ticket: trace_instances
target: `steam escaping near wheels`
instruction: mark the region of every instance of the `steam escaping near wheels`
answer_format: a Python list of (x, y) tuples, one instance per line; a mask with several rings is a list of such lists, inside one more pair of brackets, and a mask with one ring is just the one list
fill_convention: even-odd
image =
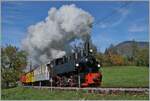
[(51, 60), (62, 56), (66, 54), (66, 51), (71, 51), (71, 48), (69, 43), (78, 38), (82, 39), (82, 40), (86, 39), (86, 37), (90, 35), (92, 25), (94, 18), (87, 12), (77, 7), (73, 4), (71, 5), (64, 5), (58, 9), (54, 8), (52, 8), (48, 11), (48, 15), (44, 20), (37, 23), (28, 27), (28, 33), (26, 37), (22, 42), (23, 49), (28, 52), (28, 53), (32, 60), (32, 64), (37, 64), (41, 63), (44, 64)]

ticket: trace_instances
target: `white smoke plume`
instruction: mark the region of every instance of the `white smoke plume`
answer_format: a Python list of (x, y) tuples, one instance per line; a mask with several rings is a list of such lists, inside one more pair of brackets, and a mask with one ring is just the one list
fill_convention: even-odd
[(66, 54), (66, 50), (69, 50), (69, 43), (74, 40), (74, 39), (79, 38), (83, 39), (90, 34), (91, 28), (93, 22), (93, 18), (89, 13), (85, 11), (80, 8), (78, 8), (73, 4), (71, 5), (65, 5), (59, 8), (60, 9), (52, 8), (48, 11), (48, 16), (44, 19), (46, 20), (37, 23), (37, 24), (29, 26), (28, 31), (27, 37), (23, 40), (23, 48), (27, 51), (29, 55), (32, 59), (32, 62), (35, 64), (46, 63), (52, 59), (60, 57)]

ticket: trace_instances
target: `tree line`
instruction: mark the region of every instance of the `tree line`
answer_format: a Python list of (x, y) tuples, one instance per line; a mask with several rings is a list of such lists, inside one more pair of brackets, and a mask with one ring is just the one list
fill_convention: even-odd
[(131, 53), (130, 55), (126, 55), (120, 54), (117, 52), (116, 47), (112, 46), (114, 45), (109, 45), (111, 46), (107, 49), (106, 49), (104, 53), (98, 52), (97, 54), (96, 52), (96, 57), (98, 61), (103, 65), (101, 66), (119, 66), (123, 65), (132, 66), (145, 66), (149, 67), (149, 48), (139, 48), (136, 43), (133, 43), (131, 49)]

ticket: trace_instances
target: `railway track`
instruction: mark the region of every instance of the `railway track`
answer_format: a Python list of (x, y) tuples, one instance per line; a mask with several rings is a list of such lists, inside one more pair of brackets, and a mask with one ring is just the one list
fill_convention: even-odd
[(66, 90), (71, 91), (83, 91), (89, 93), (94, 93), (105, 94), (109, 94), (124, 93), (134, 93), (138, 94), (136, 93), (142, 94), (143, 93), (148, 94), (149, 92), (149, 88), (85, 88), (71, 87), (55, 87), (41, 86), (25, 86), (23, 87), (30, 88), (45, 89), (50, 89), (51, 91), (56, 90), (64, 90), (68, 91)]

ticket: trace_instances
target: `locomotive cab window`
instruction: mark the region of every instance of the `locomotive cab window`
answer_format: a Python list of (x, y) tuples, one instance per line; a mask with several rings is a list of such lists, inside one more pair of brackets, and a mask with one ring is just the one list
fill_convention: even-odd
[(59, 65), (63, 64), (63, 58), (60, 58), (56, 59), (55, 63), (57, 64), (55, 65)]

